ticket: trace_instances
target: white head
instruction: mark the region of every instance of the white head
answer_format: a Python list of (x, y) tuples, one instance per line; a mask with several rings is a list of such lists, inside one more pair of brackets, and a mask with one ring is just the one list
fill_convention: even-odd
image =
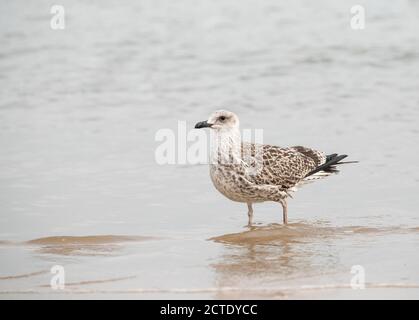
[(207, 127), (217, 131), (223, 131), (238, 130), (239, 126), (239, 120), (236, 114), (232, 112), (224, 110), (218, 110), (211, 114), (208, 120), (199, 122), (195, 126), (196, 129), (205, 128)]
[(234, 160), (240, 161), (241, 144), (241, 137), (239, 127), (239, 119), (233, 112), (222, 110), (218, 110), (211, 114), (208, 120), (199, 122), (195, 125), (195, 129), (210, 128), (212, 133), (211, 136), (211, 163), (231, 163), (232, 159)]

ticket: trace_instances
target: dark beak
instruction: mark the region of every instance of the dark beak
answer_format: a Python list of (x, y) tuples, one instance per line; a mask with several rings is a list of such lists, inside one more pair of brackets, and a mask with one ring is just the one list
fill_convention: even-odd
[(206, 121), (200, 121), (202, 122), (198, 122), (195, 126), (196, 129), (207, 128), (205, 127), (210, 127), (213, 125), (211, 124)]

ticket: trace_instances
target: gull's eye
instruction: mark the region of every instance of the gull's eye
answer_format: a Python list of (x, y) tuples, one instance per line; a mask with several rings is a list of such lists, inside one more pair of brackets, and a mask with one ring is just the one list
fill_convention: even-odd
[(221, 121), (223, 121), (227, 118), (224, 116), (220, 116), (219, 119)]

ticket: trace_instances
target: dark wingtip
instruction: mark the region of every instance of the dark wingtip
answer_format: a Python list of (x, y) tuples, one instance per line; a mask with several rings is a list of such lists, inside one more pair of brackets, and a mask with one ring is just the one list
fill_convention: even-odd
[(332, 172), (336, 172), (338, 171), (334, 165), (343, 164), (339, 162), (349, 156), (345, 154), (341, 155), (336, 154), (326, 155), (326, 162), (310, 172), (306, 175), (306, 177), (314, 174), (320, 171)]
[(339, 155), (332, 160), (336, 160), (336, 164), (337, 163), (342, 160), (348, 157), (348, 155)]

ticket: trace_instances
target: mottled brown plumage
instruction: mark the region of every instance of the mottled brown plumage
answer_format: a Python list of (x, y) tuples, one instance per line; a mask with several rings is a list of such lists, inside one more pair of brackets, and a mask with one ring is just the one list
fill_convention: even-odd
[[(263, 145), (262, 148), (263, 161), (260, 173), (255, 175), (252, 180), (258, 185), (265, 184), (274, 185), (280, 187), (285, 191), (294, 186), (304, 178), (307, 174), (318, 166), (324, 163), (326, 158), (323, 153), (310, 149), (298, 146), (297, 147), (283, 148), (277, 146), (267, 145)], [(249, 148), (248, 143), (242, 143), (242, 148)], [(256, 149), (255, 144), (251, 144), (250, 148), (254, 150)], [(255, 153), (253, 150), (253, 156)]]

